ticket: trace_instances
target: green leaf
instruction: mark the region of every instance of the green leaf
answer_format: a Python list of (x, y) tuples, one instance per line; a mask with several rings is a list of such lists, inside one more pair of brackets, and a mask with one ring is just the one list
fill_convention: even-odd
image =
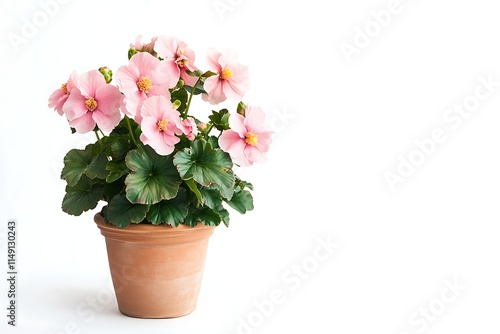
[(188, 92), (186, 91), (187, 90), (182, 88), (178, 90), (171, 93), (171, 101), (179, 100), (181, 104), (177, 109), (180, 113), (184, 112), (186, 108), (187, 104), (188, 96)]
[(222, 221), (228, 228), (230, 220), (229, 213), (221, 204), (220, 207), (217, 211), (216, 209), (216, 211), (219, 216), (221, 221)]
[(246, 188), (251, 189), (249, 190), (254, 190), (254, 188), (252, 184), (248, 182), (242, 180), (237, 177), (236, 178), (235, 184), (242, 190)]
[(158, 155), (150, 146), (144, 146), (143, 149), (130, 151), (127, 155), (125, 160), (127, 167), (132, 171), (126, 178), (125, 182), (126, 186), (126, 196), (132, 203), (149, 204), (155, 204), (162, 200), (174, 198), (177, 194), (180, 185), (182, 181), (177, 170), (173, 164), (173, 158), (171, 155), (165, 156)]
[(229, 123), (229, 119), (230, 115), (227, 109), (223, 109), (218, 112), (214, 111), (212, 111), (212, 115), (209, 116), (209, 118), (212, 122), (215, 127), (220, 131), (230, 129)]
[[(199, 83), (194, 91), (194, 95), (198, 95), (203, 93), (204, 94), (208, 94), (204, 89), (202, 84), (200, 83)], [(191, 93), (193, 91), (192, 87), (185, 85), (184, 88), (187, 92)]]
[(64, 166), (61, 174), (61, 178), (65, 180), (69, 186), (73, 186), (77, 184), (91, 162), (92, 162), (94, 155), (88, 150), (73, 149), (68, 152), (64, 158)]
[(240, 213), (243, 214), (254, 209), (253, 202), (253, 198), (250, 192), (246, 190), (241, 190), (243, 191), (236, 192), (231, 199), (232, 200), (226, 201), (231, 207)]
[(188, 178), (190, 179), (184, 180), (184, 181), (188, 186), (190, 190), (194, 193), (198, 201), (198, 203), (201, 203), (202, 201), (202, 196), (200, 192), (200, 191), (196, 185), (196, 184), (192, 178)]
[(106, 166), (106, 170), (108, 170), (109, 174), (106, 178), (106, 182), (110, 183), (115, 181), (117, 180), (124, 175), (126, 175), (129, 171), (128, 167), (126, 165), (125, 160), (120, 160), (118, 161), (108, 161)]
[(215, 148), (213, 149), (219, 148), (218, 138), (214, 136), (209, 136), (207, 139), (208, 143), (210, 144), (212, 148)]
[(113, 197), (106, 211), (107, 216), (107, 220), (116, 226), (120, 228), (124, 228), (133, 223), (140, 223), (146, 216), (149, 206), (142, 204), (134, 204), (129, 201), (124, 194)]
[(131, 142), (129, 135), (122, 135), (118, 137), (111, 143), (109, 155), (115, 160), (119, 160), (124, 159), (126, 155), (130, 150), (132, 148), (136, 146)]
[(125, 178), (123, 175), (122, 177), (112, 182), (105, 182), (103, 183), (104, 193), (104, 200), (109, 203), (113, 197), (114, 198), (117, 195), (125, 192)]
[(222, 199), (221, 192), (216, 189), (205, 187), (201, 187), (200, 191), (202, 198), (201, 204), (205, 205), (214, 210), (221, 207)]
[(66, 186), (66, 193), (63, 199), (62, 206), (62, 210), (67, 213), (72, 215), (79, 216), (84, 212), (95, 208), (103, 196), (103, 187), (99, 183), (95, 183), (86, 176), (81, 176), (81, 177), (77, 184), (73, 186)]
[(174, 199), (161, 201), (151, 206), (150, 207), (146, 217), (153, 225), (163, 224), (167, 224), (175, 227), (182, 223), (187, 215), (188, 211), (187, 205), (185, 200), (186, 198), (186, 192), (184, 188), (180, 188), (178, 194)]
[(112, 138), (121, 135), (129, 135), (129, 131), (127, 121), (131, 126), (132, 132), (135, 132), (139, 127), (138, 123), (134, 120), (127, 116), (124, 116), (124, 117), (120, 122), (112, 131), (109, 136), (110, 137)]
[(215, 226), (219, 225), (221, 220), (220, 216), (216, 212), (209, 208), (204, 206), (200, 208), (190, 208), (189, 212), (185, 219), (184, 223), (189, 226), (196, 226), (199, 222), (209, 226)]
[(220, 149), (213, 149), (210, 144), (203, 140), (194, 140), (190, 147), (178, 152), (175, 156), (173, 161), (179, 172), (181, 177), (185, 180), (192, 178), (198, 183), (207, 187), (213, 184), (217, 186), (222, 191), (226, 193), (232, 191), (236, 179), (232, 170), (233, 163), (229, 155)]
[(91, 179), (95, 179), (96, 177), (100, 179), (104, 179), (108, 176), (108, 172), (106, 169), (106, 165), (108, 162), (108, 160), (105, 154), (101, 153), (96, 156), (95, 156), (87, 167), (86, 170), (86, 175)]
[(201, 77), (206, 78), (213, 76), (218, 74), (218, 73), (210, 71), (206, 71), (205, 73), (201, 74)]
[(214, 188), (208, 187), (201, 187), (200, 191), (202, 195), (203, 199), (202, 204), (208, 207), (218, 214), (219, 220), (223, 221), (226, 226), (230, 225), (229, 224), (229, 212), (223, 207), (222, 202), (223, 199), (219, 190)]

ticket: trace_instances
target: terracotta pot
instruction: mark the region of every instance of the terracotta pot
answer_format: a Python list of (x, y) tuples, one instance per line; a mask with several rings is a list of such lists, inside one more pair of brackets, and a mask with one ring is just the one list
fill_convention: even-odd
[(146, 318), (172, 318), (187, 315), (195, 309), (202, 281), (205, 260), (209, 237), (215, 228), (199, 224), (195, 227), (189, 227), (181, 224), (176, 228), (164, 225), (138, 224), (132, 224), (123, 230), (112, 225), (106, 224), (101, 214), (96, 214), (94, 219), (106, 241), (109, 264), (118, 305), (120, 312), (131, 317)]

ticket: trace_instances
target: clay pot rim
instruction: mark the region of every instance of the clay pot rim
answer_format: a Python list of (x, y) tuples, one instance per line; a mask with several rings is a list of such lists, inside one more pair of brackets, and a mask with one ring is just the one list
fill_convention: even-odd
[(208, 237), (213, 234), (215, 226), (209, 226), (199, 223), (194, 227), (189, 226), (182, 224), (176, 227), (164, 224), (160, 225), (146, 224), (131, 224), (123, 229), (117, 227), (106, 223), (103, 217), (99, 212), (94, 215), (94, 220), (101, 232), (101, 234), (107, 238), (119, 240), (127, 240), (133, 242), (164, 242), (165, 239), (177, 238), (179, 242), (186, 242), (200, 238)]

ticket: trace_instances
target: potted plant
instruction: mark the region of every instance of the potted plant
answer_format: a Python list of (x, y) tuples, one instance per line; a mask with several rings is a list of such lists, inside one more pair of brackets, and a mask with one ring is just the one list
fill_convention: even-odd
[[(65, 156), (61, 177), (67, 183), (61, 209), (68, 214), (77, 216), (96, 207), (101, 200), (106, 203), (93, 218), (106, 240), (109, 264), (119, 308), (124, 315), (145, 318), (165, 318), (183, 316), (194, 310), (200, 288), (208, 240), (216, 225), (229, 223), (229, 207), (243, 214), (253, 209), (252, 186), (234, 173), (234, 166), (249, 166), (256, 162), (265, 162), (273, 133), (265, 129), (265, 115), (260, 108), (244, 104), (241, 100), (248, 88), (248, 68), (238, 63), (234, 52), (220, 53), (212, 48), (207, 54), (208, 71), (200, 71), (195, 64), (195, 54), (185, 43), (176, 38), (160, 36), (143, 45), (140, 35), (128, 52), (129, 62), (118, 69), (114, 75), (107, 66), (79, 74), (73, 72), (67, 81), (49, 97), (49, 106), (66, 118), (73, 133), (95, 132), (96, 141), (82, 149), (72, 149)], [(235, 103), (234, 113), (226, 109), (208, 111), (206, 120), (200, 120), (190, 108), (195, 95), (212, 106), (228, 100)]]

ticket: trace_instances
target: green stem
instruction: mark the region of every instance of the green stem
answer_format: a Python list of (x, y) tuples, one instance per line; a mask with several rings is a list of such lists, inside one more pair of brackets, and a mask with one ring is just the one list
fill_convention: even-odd
[(138, 144), (136, 140), (135, 139), (134, 133), (133, 133), (132, 129), (128, 116), (123, 117), (125, 118), (130, 135), (132, 140), (134, 144), (138, 147)]
[(101, 129), (98, 129), (100, 133), (102, 136), (103, 137), (105, 137), (105, 135), (102, 131)]
[(98, 133), (98, 130), (94, 131), (98, 142), (99, 144), (100, 150), (103, 151), (103, 147), (101, 139)]
[(202, 79), (202, 76), (200, 76), (197, 81), (193, 87), (189, 98), (188, 101), (184, 114), (187, 115), (188, 115), (188, 113), (193, 96), (196, 88), (198, 86)]

